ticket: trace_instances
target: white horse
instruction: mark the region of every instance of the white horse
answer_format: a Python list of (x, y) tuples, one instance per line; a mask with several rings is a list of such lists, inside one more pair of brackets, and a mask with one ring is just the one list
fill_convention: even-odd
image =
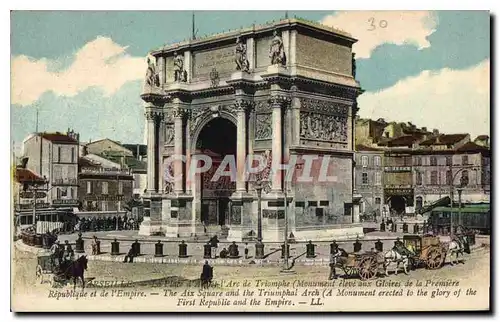
[[(389, 265), (392, 263), (396, 263), (396, 267), (394, 272), (396, 276), (398, 274), (399, 266), (400, 262), (403, 266), (404, 274), (408, 274), (409, 270), (409, 267), (410, 259), (408, 255), (403, 255), (393, 249), (392, 249), (385, 253), (384, 258), (384, 264), (385, 272), (386, 276), (389, 276)], [(412, 250), (409, 251), (412, 252)]]
[[(470, 254), (470, 250), (468, 242), (466, 236), (458, 236), (451, 241), (448, 246), (448, 252), (450, 255), (450, 265), (454, 265), (454, 263), (459, 264), (458, 257), (460, 254), (463, 258), (464, 256), (464, 252), (468, 254)], [(453, 253), (455, 256), (455, 261), (453, 261), (453, 255), (452, 257)]]

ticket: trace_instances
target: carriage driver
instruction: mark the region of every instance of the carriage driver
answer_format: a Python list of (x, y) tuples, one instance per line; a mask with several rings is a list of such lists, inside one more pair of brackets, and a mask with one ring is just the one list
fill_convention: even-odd
[(412, 254), (405, 246), (401, 241), (399, 237), (398, 237), (394, 243), (394, 245), (393, 249), (401, 255), (404, 256), (411, 256)]
[(65, 242), (65, 248), (63, 256), (64, 261), (69, 262), (73, 261), (74, 259), (74, 252), (71, 246), (67, 240)]
[(59, 255), (61, 250), (60, 247), (59, 242), (57, 239), (51, 247), (50, 250), (51, 256), (50, 254), (51, 261), (54, 267), (56, 267), (60, 265), (59, 260), (60, 256)]

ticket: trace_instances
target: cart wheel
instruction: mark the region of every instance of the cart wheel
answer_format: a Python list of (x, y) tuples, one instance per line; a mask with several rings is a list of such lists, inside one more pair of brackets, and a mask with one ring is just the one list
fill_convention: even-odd
[(37, 265), (36, 270), (36, 279), (41, 283), (43, 281), (42, 276), (43, 278), (42, 267), (39, 265)]
[(358, 267), (359, 275), (362, 280), (366, 280), (375, 278), (377, 273), (378, 267), (377, 260), (373, 257), (366, 257), (361, 259), (358, 265)]
[(428, 251), (426, 261), (427, 268), (433, 270), (440, 268), (443, 262), (443, 255), (439, 249), (437, 248), (433, 248)]

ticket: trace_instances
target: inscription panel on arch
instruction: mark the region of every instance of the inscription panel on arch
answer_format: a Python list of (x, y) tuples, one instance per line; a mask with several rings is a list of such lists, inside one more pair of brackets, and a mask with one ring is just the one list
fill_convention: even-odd
[(193, 52), (193, 78), (203, 78), (208, 77), (214, 67), (218, 73), (229, 73), (235, 71), (235, 66), (234, 51), (235, 45), (215, 49), (197, 52)]

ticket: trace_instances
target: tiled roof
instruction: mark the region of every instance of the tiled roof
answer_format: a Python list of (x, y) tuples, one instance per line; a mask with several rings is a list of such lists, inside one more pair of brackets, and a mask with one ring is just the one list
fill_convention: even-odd
[(450, 134), (446, 135), (441, 135), (431, 138), (420, 143), (420, 145), (428, 145), (426, 146), (433, 145), (445, 145), (454, 144), (464, 139), (468, 134)]
[(376, 148), (367, 146), (365, 145), (359, 144), (355, 146), (357, 152), (358, 151), (381, 151), (383, 150)]
[(16, 168), (15, 176), (15, 180), (20, 183), (35, 183), (33, 182), (39, 183), (43, 183), (45, 182), (44, 178), (43, 178), (32, 171), (28, 169), (22, 168)]
[(41, 134), (44, 139), (54, 142), (65, 143), (69, 143), (78, 144), (78, 141), (75, 139), (71, 137), (66, 134), (60, 133), (43, 133)]
[(93, 167), (99, 167), (100, 165), (87, 158), (83, 157), (80, 157), (78, 162), (80, 167), (86, 167), (84, 168)]
[(137, 157), (137, 148), (139, 145), (139, 154), (143, 156), (146, 155), (147, 155), (147, 145), (143, 144), (123, 144), (121, 145), (132, 152), (134, 157)]
[(482, 146), (472, 142), (469, 142), (465, 144), (457, 149), (456, 150), (460, 152), (489, 152), (490, 150), (489, 148)]
[[(398, 137), (388, 141), (384, 142), (383, 145), (386, 145), (390, 147), (393, 146), (393, 147), (398, 146), (410, 146), (414, 143), (420, 139), (420, 136), (414, 135), (406, 135), (404, 136)], [(382, 144), (383, 143), (379, 144), (382, 145)]]

